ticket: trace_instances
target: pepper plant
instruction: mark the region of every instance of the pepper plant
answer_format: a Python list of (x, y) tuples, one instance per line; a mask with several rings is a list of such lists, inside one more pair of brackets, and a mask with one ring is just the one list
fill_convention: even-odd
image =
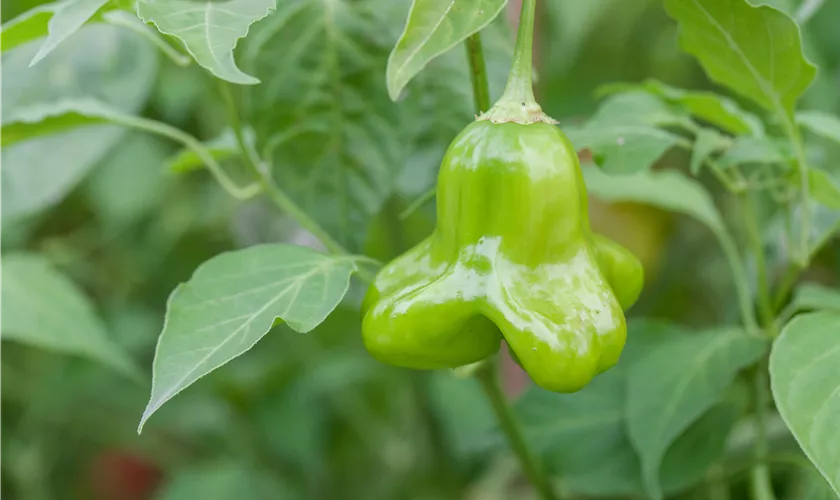
[[(22, 498), (68, 498), (60, 471), (101, 448), (85, 441), (81, 451), (54, 452), (41, 430), (80, 426), (69, 417), (53, 425), (47, 415), (85, 413), (79, 394), (121, 394), (91, 406), (111, 409), (118, 425), (107, 440), (145, 456), (143, 498), (680, 498), (818, 499), (840, 497), (840, 304), (836, 236), (840, 228), (840, 50), (809, 32), (810, 24), (840, 22), (840, 8), (817, 1), (677, 0), (652, 1), (496, 0), (71, 0), (35, 5), (3, 1), (16, 15), (3, 23), (3, 191), (2, 330), (4, 391), (4, 442), (3, 492)], [(574, 77), (556, 77), (605, 11), (615, 25), (649, 16), (663, 27), (663, 50), (680, 51), (697, 88), (683, 88), (631, 71), (627, 80), (583, 83), (599, 103), (586, 119), (563, 112), (577, 107)], [(652, 255), (594, 214), (612, 206), (607, 219), (645, 209), (656, 215), (630, 230), (643, 235), (664, 218), (670, 222), (671, 255)], [(95, 482), (82, 487), (82, 497), (128, 498)], [(522, 394), (502, 388), (523, 374), (532, 380)], [(133, 416), (139, 416), (138, 437), (125, 432)], [(136, 404), (151, 391), (142, 417)]]

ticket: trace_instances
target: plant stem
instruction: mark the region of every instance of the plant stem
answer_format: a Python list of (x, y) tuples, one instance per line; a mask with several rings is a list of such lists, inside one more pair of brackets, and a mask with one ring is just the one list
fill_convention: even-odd
[(757, 435), (754, 445), (754, 454), (755, 464), (750, 471), (752, 500), (775, 500), (769, 468), (766, 463), (767, 451), (767, 442), (766, 427), (764, 419), (764, 410), (767, 406), (769, 399), (767, 383), (767, 363), (763, 362), (754, 368), (754, 376), (755, 414)]
[(489, 87), (480, 34), (477, 32), (466, 39), (466, 46), (468, 59), (470, 67), (470, 73), (473, 90), (474, 103), (478, 115), (490, 109), (490, 100)]
[[(477, 120), (487, 120), (493, 123), (505, 123), (510, 122), (522, 124), (542, 123), (553, 124), (558, 123), (543, 113), (534, 96), (532, 79), (533, 65), (533, 40), (536, 0), (522, 0), (521, 14), (512, 64), (505, 89), (502, 96), (490, 109), (479, 116)], [(471, 60), (474, 73), (476, 68)]]
[(525, 440), (520, 428), (506, 401), (499, 382), (499, 365), (497, 356), (487, 360), (486, 364), (477, 371), (476, 377), (480, 382), (497, 418), (499, 424), (507, 438), (512, 449), (517, 456), (525, 473), (539, 493), (542, 500), (555, 500), (556, 497), (540, 467), (539, 463), (534, 456)]
[(806, 268), (809, 260), (809, 246), (810, 226), (811, 222), (810, 217), (810, 203), (809, 168), (801, 137), (798, 129), (792, 118), (786, 112), (782, 112), (782, 124), (785, 132), (793, 148), (796, 159), (800, 180), (800, 188), (802, 197), (801, 204), (800, 239), (798, 252), (794, 252), (793, 260), (803, 268)]
[(299, 225), (314, 235), (331, 253), (343, 255), (348, 254), (347, 250), (335, 240), (313, 219), (302, 209), (281, 189), (275, 184), (268, 169), (245, 140), (236, 104), (228, 83), (220, 82), (221, 92), (226, 104), (230, 124), (234, 132), (240, 153), (249, 169), (253, 172), (262, 188), (276, 206), (296, 220)]
[(771, 338), (775, 338), (777, 331), (774, 316), (774, 311), (771, 300), (767, 272), (766, 256), (764, 251), (755, 208), (755, 202), (753, 196), (749, 191), (742, 196), (743, 201), (742, 205), (748, 242), (755, 259), (757, 276), (756, 285), (756, 292), (758, 307), (762, 325)]

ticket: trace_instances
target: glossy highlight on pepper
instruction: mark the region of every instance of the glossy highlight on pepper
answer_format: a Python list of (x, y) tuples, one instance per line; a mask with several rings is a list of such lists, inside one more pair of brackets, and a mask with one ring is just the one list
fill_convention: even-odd
[(438, 182), (437, 227), (430, 237), (380, 270), (363, 303), (363, 340), (371, 355), (387, 363), (418, 369), (454, 368), (481, 360), (497, 352), (504, 337), (525, 370), (540, 387), (559, 392), (574, 392), (617, 362), (626, 338), (624, 310), (637, 299), (643, 280), (641, 265), (629, 251), (604, 237), (590, 233), (586, 191), (575, 150), (559, 129), (547, 123), (494, 123), (488, 119), (471, 123), (451, 144), (442, 163)]

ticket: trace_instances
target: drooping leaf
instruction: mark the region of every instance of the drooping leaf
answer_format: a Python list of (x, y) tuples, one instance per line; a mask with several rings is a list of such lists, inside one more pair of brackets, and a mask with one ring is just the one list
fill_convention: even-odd
[(58, 272), (43, 257), (33, 254), (4, 254), (2, 260), (2, 339), (14, 341), (67, 354), (82, 356), (104, 364), (132, 377), (138, 377), (139, 371), (131, 359), (115, 344), (108, 337), (103, 326), (86, 297), (73, 283)]
[(610, 96), (600, 105), (595, 115), (582, 127), (562, 127), (577, 149), (585, 148), (591, 150), (597, 162), (605, 172), (613, 174), (630, 174), (647, 169), (667, 151), (681, 141), (681, 137), (658, 127), (668, 125), (687, 126), (688, 116), (654, 96), (645, 92), (633, 91)]
[(307, 332), (319, 324), (339, 303), (347, 291), (351, 274), (357, 269), (351, 258), (325, 255), (307, 248), (288, 245), (258, 245), (246, 249), (219, 255), (200, 266), (189, 281), (177, 287), (168, 300), (166, 318), (155, 355), (151, 397), (140, 423), (140, 430), (147, 419), (168, 400), (200, 378), (250, 349), (270, 330), (276, 319), (280, 319), (297, 332)]
[(278, 184), (337, 240), (347, 248), (361, 249), (367, 225), (393, 191), (396, 178), (409, 152), (410, 118), (389, 100), (383, 80), (386, 59), (396, 34), (389, 34), (388, 27), (398, 26), (404, 17), (403, 2), (384, 2), (373, 0), (337, 4), (332, 9), (319, 2), (289, 0), (280, 3), (276, 13), (258, 25), (243, 46), (243, 67), (260, 78), (264, 83), (247, 89), (247, 113), (254, 128), (262, 156), (271, 165)]
[(730, 144), (730, 140), (723, 136), (714, 129), (706, 128), (699, 128), (692, 151), (690, 162), (690, 170), (693, 175), (698, 175), (704, 162), (714, 153), (726, 148)]
[(181, 40), (196, 62), (219, 78), (238, 84), (257, 84), (260, 80), (241, 71), (236, 65), (233, 52), (239, 39), (246, 36), (251, 25), (263, 18), (275, 9), (275, 0), (229, 0), (219, 1), (209, 0), (203, 1), (181, 0), (140, 0), (137, 4), (137, 15), (147, 23), (152, 22), (161, 33), (175, 36)]
[(833, 141), (840, 143), (840, 119), (835, 115), (820, 111), (810, 110), (797, 113), (796, 118), (797, 122), (802, 126), (807, 128), (813, 132)]
[[(2, 118), (5, 122), (18, 113), (33, 106), (38, 107), (60, 100), (79, 98), (95, 98), (125, 113), (134, 113), (144, 104), (155, 80), (157, 64), (156, 53), (140, 36), (122, 29), (104, 24), (92, 24), (83, 27), (73, 36), (57, 47), (52, 55), (30, 69), (29, 63), (38, 48), (39, 43), (31, 43), (3, 53)], [(94, 125), (36, 138), (2, 147), (2, 214), (4, 222), (33, 214), (59, 202), (87, 173), (120, 138), (122, 131), (118, 126)]]
[(840, 439), (840, 369), (840, 345), (837, 334), (840, 329), (840, 315), (836, 312), (816, 312), (794, 318), (783, 330), (774, 343), (770, 358), (770, 373), (773, 396), (780, 413), (802, 449), (838, 495), (840, 495), (840, 449), (836, 446)]
[(761, 137), (765, 136), (762, 122), (753, 114), (742, 109), (736, 102), (731, 99), (716, 93), (707, 91), (691, 91), (670, 86), (658, 80), (649, 79), (640, 84), (628, 83), (607, 84), (598, 89), (597, 94), (604, 94), (634, 90), (643, 90), (659, 96), (671, 103), (680, 105), (697, 118), (735, 135), (748, 134)]
[(756, 102), (767, 109), (790, 119), (797, 100), (815, 78), (817, 68), (804, 57), (798, 26), (787, 14), (767, 5), (754, 6), (745, 0), (665, 0), (666, 11), (680, 24), (680, 41), (682, 48), (698, 58), (709, 78)]
[(387, 86), (391, 100), (396, 100), (402, 90), (431, 60), (456, 46), (469, 36), (487, 26), (503, 9), (508, 0), (481, 0), (470, 2), (458, 2), (454, 0), (414, 0), (407, 19), (404, 30), (389, 57), (387, 71)]
[(628, 374), (627, 397), (628, 430), (630, 439), (640, 456), (645, 489), (652, 498), (662, 498), (662, 492), (659, 482), (659, 471), (665, 451), (684, 430), (710, 408), (721, 401), (725, 391), (738, 371), (758, 359), (767, 347), (763, 341), (747, 335), (740, 329), (721, 329), (690, 335), (652, 350), (641, 360), (632, 366)]
[(172, 61), (179, 66), (187, 66), (191, 63), (192, 59), (171, 46), (158, 31), (142, 22), (132, 13), (122, 10), (113, 10), (102, 13), (102, 20), (110, 24), (128, 29), (142, 36), (151, 42)]

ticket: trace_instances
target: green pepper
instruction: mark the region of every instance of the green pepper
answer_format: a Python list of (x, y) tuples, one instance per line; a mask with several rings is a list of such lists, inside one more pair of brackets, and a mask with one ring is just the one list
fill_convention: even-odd
[[(454, 368), (476, 362), (496, 353), (503, 337), (524, 369), (538, 385), (556, 392), (574, 392), (617, 362), (627, 336), (623, 310), (631, 306), (641, 291), (643, 276), (640, 262), (625, 248), (590, 231), (586, 189), (574, 146), (535, 103), (530, 85), (530, 60), (523, 62), (520, 54), (502, 100), (459, 134), (447, 150), (439, 173), (437, 189), (437, 225), (431, 236), (381, 269), (368, 291), (363, 304), (363, 340), (371, 355), (384, 362), (416, 369)], [(519, 81), (527, 69), (527, 88)]]

